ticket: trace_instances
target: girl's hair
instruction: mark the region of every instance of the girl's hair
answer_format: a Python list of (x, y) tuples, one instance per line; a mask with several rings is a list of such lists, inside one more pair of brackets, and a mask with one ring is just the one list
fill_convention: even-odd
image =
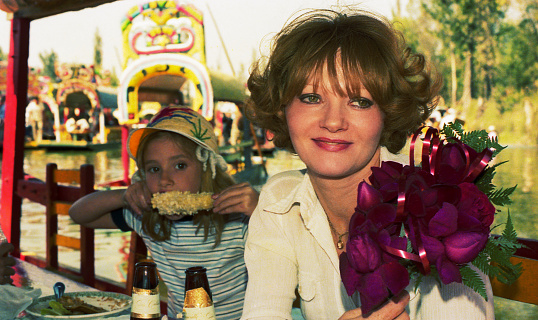
[[(176, 133), (167, 131), (156, 131), (143, 138), (139, 146), (137, 154), (137, 164), (141, 177), (145, 180), (146, 176), (144, 170), (144, 165), (145, 161), (144, 156), (147, 147), (150, 142), (160, 138), (168, 139), (176, 144), (186, 151), (187, 155), (198, 162), (195, 152), (198, 145), (192, 141)], [(143, 231), (156, 241), (164, 241), (170, 238), (172, 221), (154, 211), (148, 212), (144, 212), (142, 216), (142, 225)], [(193, 223), (198, 226), (198, 232), (202, 227), (204, 231), (204, 240), (206, 240), (212, 228), (216, 235), (215, 247), (220, 243), (222, 232), (228, 216), (221, 215), (210, 211), (201, 211), (193, 217)], [(215, 179), (212, 179), (212, 171), (208, 168), (202, 172), (200, 192), (204, 192), (217, 193), (234, 184), (233, 178), (226, 172), (221, 169), (217, 166)]]
[[(254, 66), (248, 81), (248, 88), (251, 93), (247, 106), (247, 117), (259, 126), (272, 132), (274, 145), (295, 153), (289, 134), (284, 110), (296, 96), (300, 95), (309, 80), (313, 79), (315, 88), (320, 82), (324, 71), (329, 72), (331, 85), (339, 94), (354, 97), (359, 96), (361, 83), (371, 95), (384, 114), (384, 127), (380, 144), (395, 154), (405, 145), (408, 136), (417, 130), (426, 120), (436, 104), (438, 92), (442, 84), (440, 77), (428, 67), (424, 55), (412, 52), (406, 45), (402, 35), (386, 19), (367, 12), (349, 10), (341, 13), (330, 10), (316, 10), (303, 14), (285, 26), (273, 39), (272, 52), (268, 59), (258, 61)], [(337, 80), (337, 65), (341, 65), (347, 83), (341, 85)]]

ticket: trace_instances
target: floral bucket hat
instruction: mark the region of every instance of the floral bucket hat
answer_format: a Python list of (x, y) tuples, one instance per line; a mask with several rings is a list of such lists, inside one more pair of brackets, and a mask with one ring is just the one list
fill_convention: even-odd
[(215, 165), (226, 171), (227, 164), (220, 154), (218, 154), (218, 141), (214, 132), (213, 127), (201, 114), (189, 108), (181, 107), (167, 107), (158, 112), (150, 121), (146, 127), (134, 130), (130, 134), (127, 143), (129, 156), (136, 161), (139, 145), (144, 138), (153, 133), (159, 131), (167, 131), (176, 133), (195, 142), (198, 146), (196, 150), (197, 159), (202, 162), (204, 171), (209, 163), (212, 171), (212, 177), (214, 178), (216, 174)]

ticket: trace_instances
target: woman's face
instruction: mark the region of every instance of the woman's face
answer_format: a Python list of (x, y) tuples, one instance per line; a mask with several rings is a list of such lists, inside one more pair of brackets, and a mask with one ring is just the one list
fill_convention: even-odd
[[(201, 186), (202, 166), (201, 162), (194, 158), (181, 146), (167, 137), (161, 137), (148, 142), (144, 151), (144, 170), (146, 177), (146, 183), (152, 194), (173, 191), (178, 191), (195, 193), (199, 192)], [(169, 219), (174, 220), (180, 219), (182, 215), (174, 215), (170, 216), (165, 216)]]
[[(348, 97), (344, 90), (344, 95), (340, 96), (331, 86), (328, 77), (329, 72), (325, 71), (316, 89), (312, 81), (308, 81), (301, 94), (295, 98), (285, 109), (287, 122), (291, 139), (295, 150), (307, 167), (310, 174), (330, 179), (347, 177), (359, 172), (364, 173), (364, 178), (369, 177), (371, 165), (378, 165), (379, 143), (383, 127), (383, 113), (366, 89), (362, 86), (360, 96), (354, 97)], [(346, 88), (341, 67), (337, 66), (338, 80), (342, 88)]]

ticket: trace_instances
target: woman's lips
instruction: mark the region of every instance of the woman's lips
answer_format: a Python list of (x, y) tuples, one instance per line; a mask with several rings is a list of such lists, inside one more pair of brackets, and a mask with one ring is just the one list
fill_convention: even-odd
[(344, 150), (351, 146), (352, 143), (348, 141), (336, 139), (320, 138), (314, 138), (313, 140), (316, 145), (320, 148), (324, 150), (334, 152)]

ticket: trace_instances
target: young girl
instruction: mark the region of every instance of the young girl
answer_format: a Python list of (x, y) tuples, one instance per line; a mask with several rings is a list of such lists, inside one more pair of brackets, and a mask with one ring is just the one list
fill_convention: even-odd
[(338, 256), (346, 250), (350, 220), (357, 205), (358, 185), (370, 176), (373, 168), (388, 160), (405, 162), (407, 158), (396, 155), (404, 146), (408, 137), (429, 117), (441, 84), (435, 74), (430, 71), (423, 55), (410, 52), (401, 35), (385, 19), (366, 12), (350, 10), (342, 13), (329, 10), (313, 10), (292, 21), (276, 36), (270, 58), (255, 67), (248, 81), (250, 117), (254, 124), (273, 132), (275, 146), (297, 153), (306, 166), (306, 171), (290, 171), (274, 175), (263, 187), (258, 205), (249, 223), (249, 234), (245, 250), (245, 259), (249, 272), (243, 319), (289, 319), (296, 290), (300, 296), (301, 310), (306, 319), (432, 319), (493, 319), (493, 300), (489, 279), (482, 274), (489, 298), (487, 302), (474, 291), (460, 283), (441, 286), (429, 276), (421, 283), (416, 297), (412, 298), (405, 291), (366, 316), (361, 313), (359, 295), (348, 296), (341, 280)]
[[(97, 228), (119, 228), (123, 230), (133, 230), (141, 236), (149, 250), (168, 289), (168, 316), (174, 318), (183, 311), (185, 271), (188, 267), (200, 265), (206, 268), (218, 319), (238, 319), (241, 314), (247, 277), (243, 256), (249, 216), (256, 206), (258, 194), (248, 183), (234, 185), (234, 181), (226, 172), (226, 162), (217, 152), (217, 141), (211, 125), (199, 113), (187, 108), (165, 108), (155, 115), (147, 127), (131, 132), (128, 141), (128, 151), (137, 164), (141, 180), (122, 190), (103, 191), (90, 194), (75, 203), (69, 213), (74, 221), (88, 227)], [(194, 215), (173, 214), (162, 215), (151, 208), (151, 195), (171, 191), (213, 193), (214, 205), (212, 210), (199, 212)]]

